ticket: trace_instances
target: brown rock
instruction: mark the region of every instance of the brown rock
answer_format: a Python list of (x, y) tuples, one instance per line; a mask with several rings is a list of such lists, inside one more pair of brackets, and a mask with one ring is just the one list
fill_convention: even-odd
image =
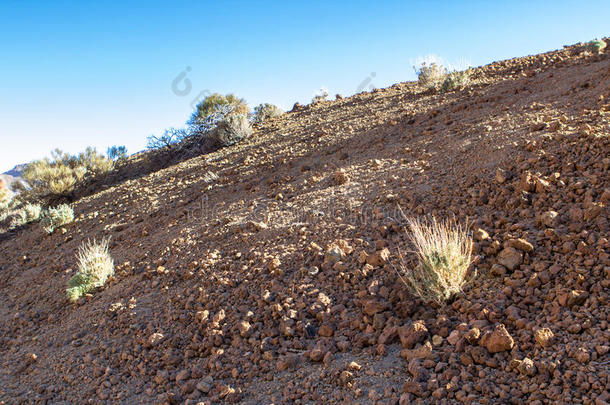
[(377, 300), (370, 300), (368, 301), (367, 301), (364, 307), (363, 312), (367, 315), (372, 316), (376, 314), (377, 313), (385, 311), (388, 307), (387, 304), (381, 302)]
[(334, 332), (334, 331), (333, 327), (327, 324), (324, 324), (320, 326), (318, 333), (321, 336), (325, 337), (329, 337), (333, 336)]
[(552, 342), (554, 335), (552, 331), (548, 328), (542, 328), (537, 330), (536, 330), (534, 334), (535, 341), (540, 345), (544, 347), (548, 347)]
[(559, 221), (558, 213), (554, 211), (545, 211), (539, 218), (539, 222), (547, 227), (551, 228), (555, 228), (557, 225)]
[(510, 239), (508, 242), (508, 246), (519, 250), (525, 252), (529, 253), (533, 251), (534, 247), (531, 243), (524, 239), (520, 238), (516, 239)]
[(433, 350), (431, 343), (428, 340), (425, 344), (414, 349), (402, 349), (400, 355), (404, 358), (408, 360), (417, 359), (424, 359), (431, 355)]
[(428, 335), (428, 330), (425, 325), (423, 321), (419, 320), (414, 322), (407, 326), (401, 326), (398, 330), (398, 334), (401, 341), (402, 347), (408, 349), (412, 349), (416, 344), (424, 341)]
[(384, 266), (387, 262), (388, 261), (390, 256), (390, 252), (388, 248), (384, 248), (384, 249), (378, 251), (372, 254), (367, 256), (366, 261), (369, 265), (377, 267)]
[(523, 375), (528, 376), (533, 376), (537, 373), (537, 369), (534, 363), (531, 359), (526, 357), (521, 361), (517, 367), (518, 371)]
[(570, 308), (576, 305), (581, 305), (585, 302), (589, 295), (588, 292), (581, 290), (572, 290), (569, 294), (568, 292), (567, 300), (567, 304)]
[(423, 385), (416, 381), (408, 381), (403, 384), (402, 391), (404, 393), (409, 393), (417, 396), (421, 396), (423, 395), (425, 390), (424, 389)]
[(514, 347), (514, 341), (508, 332), (503, 324), (498, 324), (492, 332), (489, 332), (483, 335), (479, 342), (480, 345), (486, 347), (490, 353), (495, 353), (502, 352), (510, 350)]
[(507, 247), (500, 252), (497, 257), (498, 263), (502, 265), (508, 269), (512, 271), (516, 269), (523, 261), (523, 254), (519, 251), (512, 247)]

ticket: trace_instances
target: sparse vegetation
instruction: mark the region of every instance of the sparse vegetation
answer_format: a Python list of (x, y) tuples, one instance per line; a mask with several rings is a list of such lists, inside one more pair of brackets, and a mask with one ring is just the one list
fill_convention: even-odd
[(14, 228), (25, 225), (25, 224), (37, 221), (41, 218), (42, 208), (39, 204), (27, 204), (14, 212), (12, 216), (10, 227)]
[(76, 274), (69, 280), (66, 292), (69, 300), (74, 302), (84, 295), (105, 284), (108, 278), (114, 274), (114, 263), (109, 251), (109, 240), (104, 238), (101, 242), (91, 241), (82, 244), (77, 254), (78, 270)]
[(73, 210), (68, 204), (63, 204), (53, 208), (50, 208), (43, 213), (41, 223), (42, 226), (45, 231), (50, 234), (54, 232), (54, 230), (61, 226), (71, 223), (74, 219), (74, 214)]
[(412, 294), (427, 302), (441, 303), (449, 299), (455, 294), (461, 291), (463, 286), (467, 281), (467, 275), (471, 260), (471, 255), (473, 243), (466, 227), (459, 224), (454, 220), (439, 221), (434, 218), (430, 221), (425, 221), (407, 218), (407, 222), (410, 230), (408, 235), (418, 259), (418, 264), (412, 268), (408, 268), (403, 257), (401, 269), (401, 277)]
[(127, 148), (124, 146), (117, 146), (116, 145), (109, 147), (107, 150), (107, 154), (108, 158), (114, 161), (125, 159), (127, 156)]
[(602, 54), (607, 45), (605, 41), (597, 39), (594, 39), (587, 44), (587, 50), (595, 54)]
[(169, 148), (173, 145), (179, 143), (185, 139), (189, 134), (187, 130), (183, 129), (170, 128), (165, 130), (163, 134), (159, 136), (152, 135), (147, 138), (147, 149), (158, 149)]
[(189, 125), (194, 125), (196, 126), (205, 123), (206, 121), (211, 115), (220, 111), (227, 111), (226, 115), (234, 114), (249, 115), (249, 109), (244, 99), (238, 97), (233, 94), (222, 95), (218, 93), (214, 93), (206, 98), (198, 104), (195, 111), (187, 123)]
[(448, 73), (447, 69), (441, 65), (436, 63), (432, 63), (428, 64), (424, 61), (419, 68), (413, 67), (416, 73), (418, 78), (418, 83), (423, 87), (427, 89), (437, 89), (443, 82), (445, 78)]
[(27, 193), (33, 199), (41, 199), (52, 196), (64, 196), (72, 192), (77, 184), (87, 177), (105, 173), (111, 170), (113, 166), (113, 162), (97, 152), (95, 148), (88, 147), (85, 151), (75, 156), (65, 153), (58, 149), (52, 152), (52, 159), (47, 158), (30, 163), (24, 171), (23, 176), (31, 188)]
[(218, 123), (216, 127), (210, 130), (207, 134), (216, 147), (224, 147), (232, 145), (250, 136), (253, 131), (248, 119), (245, 115), (237, 114), (233, 114), (228, 116), (223, 120)]
[(317, 92), (319, 93), (315, 95), (312, 100), (312, 104), (317, 104), (327, 100), (328, 95), (328, 91), (324, 88), (322, 88)]
[(461, 71), (453, 71), (448, 73), (445, 77), (442, 84), (441, 89), (443, 92), (456, 90), (461, 89), (468, 85), (470, 79), (471, 71), (469, 69)]
[(272, 118), (280, 116), (284, 113), (280, 108), (272, 104), (266, 103), (258, 105), (254, 109), (254, 115), (253, 120), (254, 124), (261, 124), (266, 121)]

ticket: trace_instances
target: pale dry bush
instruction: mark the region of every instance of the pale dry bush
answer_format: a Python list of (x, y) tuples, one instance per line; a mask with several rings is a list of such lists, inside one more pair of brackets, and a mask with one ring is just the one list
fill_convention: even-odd
[(37, 204), (30, 204), (28, 203), (14, 212), (13, 212), (11, 221), (10, 228), (15, 228), (29, 223), (34, 222), (40, 219), (42, 213), (42, 209), (41, 205)]
[(401, 254), (402, 261), (400, 275), (411, 293), (426, 302), (442, 303), (461, 291), (467, 280), (468, 270), (472, 261), (471, 256), (473, 243), (466, 226), (461, 225), (454, 220), (446, 220), (440, 221), (433, 217), (430, 221), (407, 218), (409, 229), (408, 236), (418, 260), (418, 264), (410, 269)]
[(56, 207), (50, 208), (43, 213), (42, 217), (41, 224), (44, 230), (49, 234), (53, 233), (55, 229), (59, 227), (73, 222), (74, 218), (74, 211), (68, 204), (62, 204)]
[(257, 105), (254, 109), (253, 124), (261, 124), (273, 118), (280, 116), (284, 113), (283, 110), (273, 104), (267, 103)]
[(435, 89), (439, 87), (443, 82), (445, 78), (448, 73), (447, 69), (441, 65), (433, 62), (429, 64), (423, 61), (419, 68), (413, 67), (416, 73), (418, 78), (418, 83), (423, 87), (427, 89)]
[(103, 286), (106, 282), (108, 278), (114, 274), (114, 263), (109, 251), (109, 240), (104, 238), (101, 242), (91, 241), (82, 244), (77, 254), (78, 270), (76, 274), (69, 280), (66, 292), (69, 300), (73, 302), (96, 288)]
[(64, 196), (73, 191), (77, 184), (81, 182), (87, 177), (105, 173), (109, 171), (113, 168), (113, 161), (98, 153), (95, 148), (88, 147), (85, 151), (75, 155), (70, 155), (58, 149), (52, 152), (52, 159), (47, 158), (35, 161), (29, 164), (23, 173), (23, 176), (31, 188), (27, 193), (26, 199), (42, 199), (52, 196)]
[(231, 114), (221, 121), (213, 128), (206, 133), (207, 136), (215, 146), (220, 147), (230, 146), (237, 143), (242, 140), (251, 136), (253, 132), (253, 130), (248, 120), (247, 116), (240, 114)]

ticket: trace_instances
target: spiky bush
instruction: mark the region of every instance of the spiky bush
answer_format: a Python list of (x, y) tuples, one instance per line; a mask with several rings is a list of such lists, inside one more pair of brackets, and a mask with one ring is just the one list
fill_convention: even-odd
[(245, 100), (236, 96), (233, 94), (222, 95), (218, 93), (215, 93), (207, 97), (196, 106), (196, 109), (187, 123), (189, 125), (199, 125), (206, 121), (210, 115), (216, 113), (224, 107), (229, 107), (229, 111), (228, 115), (233, 114), (249, 115), (249, 109)]
[(284, 113), (282, 109), (272, 104), (266, 103), (258, 105), (254, 109), (254, 113), (253, 122), (256, 124), (261, 124), (266, 121), (272, 118), (280, 116)]
[(228, 116), (223, 120), (218, 123), (216, 127), (207, 132), (207, 135), (215, 147), (224, 147), (232, 145), (246, 138), (250, 137), (253, 131), (248, 119), (245, 115), (237, 114), (233, 114)]
[(587, 44), (587, 49), (591, 52), (596, 54), (600, 54), (603, 52), (607, 45), (605, 41), (597, 39), (594, 39)]
[(29, 204), (29, 203), (24, 206), (13, 213), (13, 218), (12, 216), (10, 227), (15, 228), (24, 225), (28, 223), (34, 222), (40, 219), (42, 211), (42, 207), (38, 204)]
[(444, 79), (441, 88), (442, 91), (451, 91), (463, 88), (469, 84), (471, 72), (468, 68), (468, 70), (458, 71), (454, 71), (447, 74)]
[(77, 273), (68, 281), (68, 287), (66, 291), (69, 301), (74, 302), (84, 295), (95, 289), (104, 285), (109, 277), (114, 274), (114, 263), (109, 251), (109, 239), (104, 239), (100, 242), (92, 241), (88, 241), (82, 244), (77, 255), (78, 269)]
[(54, 230), (61, 226), (71, 223), (74, 219), (74, 211), (68, 204), (62, 204), (54, 208), (50, 208), (44, 212), (42, 217), (41, 224), (43, 228), (46, 232), (50, 234), (54, 232)]
[(88, 147), (85, 151), (77, 155), (70, 155), (58, 149), (52, 152), (52, 159), (47, 158), (30, 163), (24, 171), (23, 176), (31, 188), (27, 193), (35, 199), (40, 199), (52, 196), (64, 196), (73, 191), (76, 185), (87, 177), (93, 176), (97, 174), (105, 173), (111, 170), (113, 166), (113, 162), (97, 152), (95, 148)]
[(436, 89), (442, 84), (445, 79), (445, 77), (448, 73), (447, 69), (441, 65), (436, 63), (432, 63), (428, 64), (424, 61), (419, 68), (415, 67), (414, 68), (418, 78), (418, 83), (423, 87), (427, 89)]
[(471, 260), (471, 255), (473, 243), (466, 226), (462, 226), (453, 220), (439, 221), (434, 218), (429, 221), (407, 218), (409, 229), (408, 236), (418, 260), (418, 264), (412, 268), (408, 268), (406, 261), (402, 257), (401, 277), (411, 293), (426, 302), (442, 303), (461, 291), (463, 286), (467, 281), (467, 275)]

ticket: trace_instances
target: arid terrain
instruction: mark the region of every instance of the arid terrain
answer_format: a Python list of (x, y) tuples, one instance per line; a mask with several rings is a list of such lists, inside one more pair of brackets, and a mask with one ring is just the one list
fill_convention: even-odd
[[(181, 161), (158, 170), (141, 170), (145, 154), (132, 159), (133, 174), (97, 186), (72, 203), (77, 220), (48, 236), (37, 223), (0, 235), (0, 403), (125, 403), (216, 403), (277, 404), (334, 403), (605, 404), (610, 402), (610, 241), (610, 51), (594, 56), (575, 45), (556, 51), (498, 62), (474, 69), (470, 86), (451, 92), (422, 91), (414, 81), (296, 109), (257, 128), (253, 136), (237, 145)], [(409, 294), (399, 275), (401, 251), (407, 267), (415, 264), (407, 243), (405, 220), (398, 207), (408, 216), (455, 217), (472, 225), (476, 276), (461, 294), (443, 306), (424, 304)], [(75, 253), (84, 240), (108, 237), (117, 272), (103, 287), (71, 304), (65, 296), (66, 283), (76, 270)]]

